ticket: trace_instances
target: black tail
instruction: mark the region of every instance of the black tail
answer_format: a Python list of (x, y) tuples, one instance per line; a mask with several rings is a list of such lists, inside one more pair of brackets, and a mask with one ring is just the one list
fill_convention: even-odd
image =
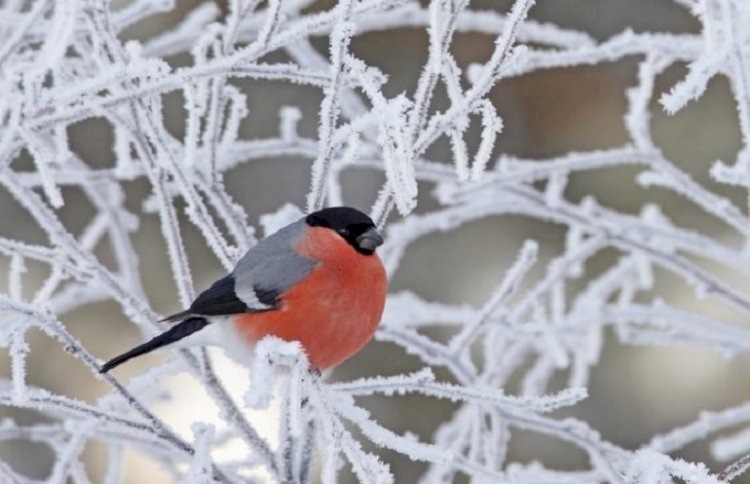
[(189, 308), (188, 310), (182, 311), (178, 313), (173, 314), (162, 319), (158, 322), (174, 322), (184, 320), (189, 317), (190, 317), (192, 313)]
[(125, 362), (131, 359), (182, 339), (198, 331), (208, 325), (209, 321), (204, 318), (198, 317), (191, 317), (176, 325), (165, 332), (123, 354), (116, 357), (105, 363), (100, 370), (100, 373), (105, 373)]

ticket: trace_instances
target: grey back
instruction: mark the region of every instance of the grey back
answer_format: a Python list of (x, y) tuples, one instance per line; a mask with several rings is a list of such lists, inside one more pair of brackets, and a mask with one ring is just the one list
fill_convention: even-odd
[(261, 310), (273, 308), (273, 302), (283, 293), (309, 274), (316, 264), (314, 260), (299, 255), (294, 249), (308, 226), (304, 218), (281, 229), (277, 232), (262, 240), (248, 251), (239, 261), (232, 274), (235, 281), (235, 290), (237, 297), (245, 303), (249, 308)]

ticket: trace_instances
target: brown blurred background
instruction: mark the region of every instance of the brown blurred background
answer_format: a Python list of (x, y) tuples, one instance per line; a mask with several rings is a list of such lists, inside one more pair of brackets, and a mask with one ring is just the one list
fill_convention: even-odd
[[(656, 434), (696, 419), (701, 410), (719, 410), (747, 400), (750, 395), (745, 383), (750, 361), (746, 355), (730, 361), (711, 351), (693, 348), (622, 346), (610, 333), (599, 365), (593, 371), (587, 401), (560, 415), (574, 415), (599, 430), (604, 438), (630, 449), (639, 447)], [(542, 71), (502, 81), (490, 95), (505, 124), (496, 151), (522, 157), (543, 158), (570, 152), (617, 147), (629, 141), (622, 121), (626, 106), (625, 90), (635, 84), (638, 58), (631, 57), (616, 63)], [(411, 290), (430, 300), (481, 305), (499, 281), (524, 239), (533, 238), (540, 242), (541, 256), (531, 276), (542, 274), (545, 262), (561, 252), (564, 228), (524, 217), (505, 216), (483, 219), (446, 234), (429, 236), (411, 246), (391, 283), (391, 291)], [(701, 183), (744, 207), (745, 193), (713, 183), (707, 173), (713, 160), (733, 161), (741, 145), (734, 102), (725, 79), (713, 79), (705, 95), (673, 117), (666, 116), (654, 102), (652, 133), (667, 157)], [(623, 30), (699, 33), (700, 25), (683, 7), (666, 0), (539, 0), (529, 17), (584, 31), (601, 41)], [(678, 196), (663, 189), (642, 189), (633, 181), (638, 167), (593, 170), (573, 177), (565, 195), (575, 201), (590, 193), (604, 205), (634, 214), (647, 202), (655, 202), (678, 224), (736, 244), (724, 227)], [(295, 159), (269, 159), (245, 163), (225, 175), (228, 189), (256, 226), (258, 217), (289, 201), (303, 207), (309, 181), (309, 161)], [(385, 94), (412, 93), (427, 54), (427, 35), (422, 28), (362, 34), (352, 42), (356, 55), (390, 75)], [(317, 137), (317, 108), (322, 98), (320, 90), (290, 84), (232, 80), (247, 95), (250, 114), (241, 127), (243, 139), (277, 135), (279, 107), (293, 105), (304, 111), (299, 134), (312, 138)], [(29, 383), (91, 402), (109, 390), (56, 344), (38, 332), (30, 333)], [(143, 338), (112, 301), (80, 307), (62, 318), (97, 357), (107, 358), (139, 342)], [(147, 295), (156, 310), (165, 314), (179, 309), (157, 216), (143, 215), (135, 239)], [(437, 423), (449, 417), (454, 405), (417, 396), (362, 399), (378, 421), (397, 431), (410, 430), (429, 440)], [(515, 431), (509, 458), (523, 462), (538, 460), (553, 468), (577, 469), (589, 466), (585, 455), (568, 444)], [(412, 370), (422, 365), (393, 345), (374, 343), (331, 376), (342, 379)], [(175, 403), (159, 406), (159, 413), (189, 439), (191, 420), (208, 421), (214, 409), (194, 403), (205, 400), (201, 390), (186, 378), (169, 383)], [(112, 129), (101, 120), (89, 119), (70, 129), (72, 148), (91, 166), (113, 166)], [(48, 475), (53, 456), (43, 444), (12, 442), (0, 445), (0, 458), (11, 463), (18, 471), (38, 479)], [(0, 235), (46, 245), (44, 234), (6, 192), (0, 193)], [(223, 271), (190, 223), (182, 220), (197, 290), (204, 288)], [(344, 200), (355, 207), (370, 207), (383, 175), (363, 170), (344, 173)], [(488, 35), (457, 33), (452, 52), (462, 67), (488, 59), (495, 39)], [(198, 2), (180, 1), (175, 11), (151, 18), (127, 30), (127, 39), (147, 39), (181, 19)], [(77, 189), (63, 189), (66, 205), (59, 213), (72, 232), (80, 232), (93, 211)], [(124, 467), (123, 482), (169, 482), (169, 476), (145, 458), (132, 453)], [(705, 306), (711, 302), (695, 301), (689, 288), (675, 277), (658, 273), (658, 295), (687, 308)], [(414, 482), (425, 468), (394, 453), (375, 449), (390, 462), (399, 482)], [(171, 132), (181, 138), (185, 124), (182, 98), (176, 93), (165, 97), (165, 112)], [(151, 188), (143, 179), (125, 184), (129, 208), (138, 214)], [(100, 443), (87, 446), (90, 475), (95, 482), (101, 480), (106, 455)], [(697, 443), (677, 454), (685, 459), (705, 462), (716, 471), (724, 466), (711, 460), (706, 443)], [(124, 380), (169, 357), (162, 354), (140, 358), (118, 372)], [(589, 278), (613, 263), (617, 254), (612, 251), (595, 256), (586, 266)], [(668, 90), (686, 71), (677, 65), (658, 78), (656, 93)], [(246, 381), (243, 372), (223, 362), (223, 376), (240, 394)], [(26, 424), (40, 419), (37, 413), (3, 408), (1, 414)], [(27, 293), (41, 282), (45, 268), (28, 263)], [(472, 1), (471, 7), (508, 11), (511, 1)], [(441, 141), (429, 154), (440, 161), (451, 158), (447, 143)], [(420, 211), (434, 206), (428, 184), (421, 185)], [(724, 320), (747, 324), (736, 315), (719, 308), (708, 310)], [(327, 56), (327, 38), (316, 38), (314, 46)], [(167, 59), (176, 66), (190, 63), (187, 55)], [(479, 144), (477, 125), (469, 133), (472, 148)], [(3, 354), (0, 369), (7, 379), (10, 365)], [(32, 168), (28, 159), (16, 160), (15, 169)], [(109, 250), (99, 249), (102, 260), (112, 262)], [(0, 273), (6, 273), (8, 260), (0, 257)], [(315, 6), (326, 9), (332, 2), (321, 2)], [(743, 285), (744, 278), (726, 275)], [(5, 290), (5, 278), (0, 278), (0, 291)]]

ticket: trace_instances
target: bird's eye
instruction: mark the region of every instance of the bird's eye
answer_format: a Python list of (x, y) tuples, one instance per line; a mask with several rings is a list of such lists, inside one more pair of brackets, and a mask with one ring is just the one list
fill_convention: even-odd
[(341, 228), (343, 229), (338, 229), (337, 232), (343, 237), (348, 237), (349, 235), (349, 231), (345, 228)]

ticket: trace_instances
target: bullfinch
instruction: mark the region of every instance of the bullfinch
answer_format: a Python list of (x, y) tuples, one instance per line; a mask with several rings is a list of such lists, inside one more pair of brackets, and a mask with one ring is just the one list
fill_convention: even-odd
[(162, 347), (181, 348), (208, 345), (224, 347), (230, 356), (243, 360), (251, 351), (257, 341), (270, 334), (287, 341), (298, 341), (304, 349), (312, 367), (321, 371), (337, 365), (359, 351), (372, 337), (382, 316), (387, 290), (387, 276), (382, 263), (375, 251), (384, 241), (370, 217), (355, 209), (347, 207), (334, 207), (320, 210), (300, 219), (257, 243), (238, 262), (232, 273), (220, 279), (199, 295), (187, 310), (168, 317), (164, 320), (178, 323), (160, 335), (107, 362), (100, 371), (104, 373), (133, 358)]

